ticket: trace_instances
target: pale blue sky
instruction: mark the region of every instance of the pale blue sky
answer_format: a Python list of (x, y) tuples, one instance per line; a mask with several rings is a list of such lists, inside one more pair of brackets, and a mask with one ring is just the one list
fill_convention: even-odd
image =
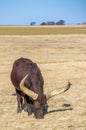
[(66, 24), (73, 24), (86, 22), (86, 0), (0, 0), (0, 25), (29, 25), (30, 23), (30, 22), (34, 21), (38, 24), (39, 24), (44, 21), (46, 22), (49, 21), (55, 21), (55, 22), (60, 20), (61, 19), (65, 20), (66, 22)]

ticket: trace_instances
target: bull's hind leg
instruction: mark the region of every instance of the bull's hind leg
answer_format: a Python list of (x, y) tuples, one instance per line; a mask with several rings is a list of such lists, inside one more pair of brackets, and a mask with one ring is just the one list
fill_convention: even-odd
[(17, 113), (21, 113), (22, 109), (22, 103), (21, 92), (17, 90), (16, 89), (17, 99), (18, 105), (17, 112)]

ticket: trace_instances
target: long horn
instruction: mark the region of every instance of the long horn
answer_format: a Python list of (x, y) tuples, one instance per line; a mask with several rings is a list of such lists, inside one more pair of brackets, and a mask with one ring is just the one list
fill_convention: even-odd
[(65, 92), (69, 89), (72, 84), (69, 82), (68, 83), (63, 89), (62, 89), (58, 91), (56, 90), (51, 92), (47, 94), (46, 95), (47, 100), (48, 100), (53, 97), (60, 94)]
[(25, 87), (25, 85), (24, 84), (26, 79), (29, 75), (28, 73), (21, 81), (19, 85), (21, 91), (26, 94), (26, 95), (30, 97), (34, 100), (36, 100), (38, 96), (39, 95), (29, 89)]

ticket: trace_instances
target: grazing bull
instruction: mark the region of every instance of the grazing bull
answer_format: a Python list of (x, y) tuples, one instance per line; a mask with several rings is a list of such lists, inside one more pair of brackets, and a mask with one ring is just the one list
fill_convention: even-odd
[(56, 95), (64, 92), (68, 90), (69, 89), (71, 84), (69, 82), (67, 86), (58, 92), (56, 90), (51, 92), (47, 95), (44, 94), (44, 92), (43, 88), (44, 82), (43, 77), (39, 68), (36, 63), (35, 63), (28, 59), (23, 58), (19, 58), (21, 59), (18, 59), (14, 62), (13, 67), (11, 74), (11, 80), (13, 84), (15, 87), (16, 92), (17, 96), (18, 106), (17, 112), (19, 112), (23, 111), (21, 110), (27, 108), (24, 106), (27, 106), (28, 114), (30, 115), (32, 113), (31, 110), (31, 106), (33, 107), (36, 119), (37, 118), (43, 118), (44, 116), (44, 110), (47, 109), (47, 100)]

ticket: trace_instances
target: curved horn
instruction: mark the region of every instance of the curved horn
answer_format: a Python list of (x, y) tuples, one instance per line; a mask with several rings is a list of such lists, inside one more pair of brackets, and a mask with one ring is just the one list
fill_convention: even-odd
[(58, 91), (56, 90), (51, 92), (47, 94), (46, 95), (47, 100), (48, 100), (54, 96), (58, 95), (65, 92), (69, 89), (72, 84), (69, 82), (68, 83), (63, 89), (62, 89)]
[(34, 100), (36, 100), (38, 96), (39, 95), (29, 89), (27, 88), (26, 88), (24, 84), (26, 79), (29, 75), (28, 73), (21, 81), (19, 85), (21, 91), (30, 97)]

